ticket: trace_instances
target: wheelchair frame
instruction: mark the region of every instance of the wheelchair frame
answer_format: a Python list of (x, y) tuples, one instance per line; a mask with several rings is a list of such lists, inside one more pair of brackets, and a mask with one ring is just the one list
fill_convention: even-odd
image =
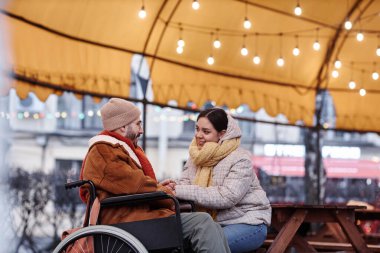
[[(180, 207), (177, 199), (161, 191), (118, 196), (107, 198), (100, 202), (100, 212), (105, 208), (120, 206), (131, 206), (152, 201), (166, 199), (170, 199), (174, 202), (175, 208), (175, 216), (164, 218), (106, 225), (99, 225), (99, 218), (95, 226), (89, 226), (90, 214), (91, 209), (96, 196), (96, 188), (94, 184), (91, 180), (80, 180), (75, 182), (65, 183), (66, 190), (89, 184), (90, 188), (90, 198), (89, 203), (86, 209), (86, 218), (83, 227), (66, 238), (56, 247), (53, 253), (66, 252), (62, 250), (69, 244), (73, 244), (77, 240), (84, 237), (96, 235), (94, 241), (99, 241), (102, 236), (108, 236), (108, 245), (110, 238), (112, 243), (120, 242), (121, 244), (128, 245), (130, 252), (162, 252), (184, 252), (182, 230), (182, 226), (180, 216)], [(163, 240), (149, 239), (146, 235), (147, 228), (150, 232), (154, 232), (163, 237)], [(174, 234), (164, 233), (168, 229), (175, 232)], [(84, 249), (82, 252), (88, 253)], [(95, 252), (100, 251), (95, 249)], [(108, 250), (107, 252), (113, 252)]]

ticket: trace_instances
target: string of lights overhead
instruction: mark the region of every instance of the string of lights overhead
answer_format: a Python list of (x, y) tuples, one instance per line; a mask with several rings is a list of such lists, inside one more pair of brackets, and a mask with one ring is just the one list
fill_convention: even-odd
[[(259, 54), (258, 42), (260, 37), (278, 37), (279, 41), (279, 55), (275, 62), (279, 68), (285, 67), (286, 60), (284, 56), (283, 40), (290, 38), (294, 41), (294, 46), (291, 50), (293, 56), (297, 57), (301, 55), (300, 40), (311, 37), (315, 38), (311, 48), (317, 52), (321, 51), (321, 47), (320, 39), (326, 37), (320, 34), (321, 29), (329, 29), (320, 25), (312, 30), (308, 30), (274, 33), (268, 33), (252, 32), (253, 25), (249, 17), (248, 1), (244, 1), (244, 17), (242, 21), (242, 26), (245, 31), (224, 29), (219, 27), (217, 28), (202, 27), (186, 24), (173, 22), (169, 22), (168, 26), (174, 29), (178, 29), (179, 33), (176, 50), (177, 54), (182, 55), (184, 51), (185, 43), (183, 34), (193, 32), (207, 34), (211, 37), (210, 44), (210, 53), (206, 58), (206, 63), (211, 66), (218, 62), (214, 55), (214, 49), (219, 50), (223, 47), (223, 37), (242, 37), (242, 45), (240, 49), (241, 56), (248, 57), (250, 52), (247, 46), (247, 41), (250, 37), (254, 39), (254, 48), (252, 56), (252, 63), (255, 65), (261, 65), (263, 60)], [(374, 34), (373, 31), (367, 33), (362, 27), (361, 20), (368, 17), (362, 17), (354, 21), (358, 24), (358, 29), (353, 29), (354, 23), (347, 17), (343, 25), (348, 34), (347, 36), (349, 39), (354, 38), (360, 43), (369, 38), (376, 36), (377, 40), (377, 46), (374, 50), (374, 54), (380, 58), (380, 34)], [(338, 56), (332, 63), (331, 77), (335, 79), (339, 78), (341, 69), (344, 64), (351, 72), (350, 80), (347, 87), (352, 90), (357, 89), (357, 82), (355, 82), (352, 72), (359, 70), (354, 67), (354, 62), (343, 64)], [(373, 81), (379, 80), (379, 74), (377, 71), (377, 62), (373, 62), (372, 72), (365, 69), (360, 69), (362, 77), (370, 72)], [(301, 5), (300, 0), (296, 0), (293, 12), (295, 16), (302, 16), (303, 12)], [(139, 18), (144, 19), (147, 15), (145, 9), (144, 0), (142, 0), (142, 4), (138, 14)], [(192, 9), (196, 11), (201, 8), (201, 1), (197, 0), (193, 0), (191, 5)], [(358, 91), (361, 96), (366, 95), (366, 90), (362, 86)], [(314, 30), (314, 35), (309, 34)]]

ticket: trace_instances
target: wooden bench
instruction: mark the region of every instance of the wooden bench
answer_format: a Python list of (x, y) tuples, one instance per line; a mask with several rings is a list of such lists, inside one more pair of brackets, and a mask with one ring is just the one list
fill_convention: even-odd
[[(355, 224), (355, 210), (365, 208), (364, 206), (348, 206), (326, 205), (305, 205), (283, 204), (272, 204), (272, 218), (271, 227), (278, 232), (276, 236), (270, 245), (267, 251), (269, 253), (278, 253), (286, 252), (287, 247), (293, 247), (300, 252), (317, 252), (319, 244), (315, 246), (309, 243), (308, 239), (298, 234), (297, 231), (303, 223), (334, 223), (338, 229), (342, 231), (344, 236), (350, 244), (350, 249), (362, 253), (367, 253), (374, 252), (367, 245)], [(339, 250), (339, 247), (343, 246), (339, 240), (337, 245), (334, 241), (331, 246), (337, 246), (333, 249)]]
[[(311, 245), (317, 250), (321, 252), (328, 252), (326, 251), (334, 252), (338, 251), (351, 252), (355, 252), (355, 251), (350, 243), (329, 242), (307, 241)], [(380, 253), (380, 245), (378, 245), (368, 244), (367, 246), (371, 252), (375, 252), (374, 253), (378, 252)], [(262, 246), (264, 248), (269, 248), (273, 241), (273, 239), (267, 239)]]

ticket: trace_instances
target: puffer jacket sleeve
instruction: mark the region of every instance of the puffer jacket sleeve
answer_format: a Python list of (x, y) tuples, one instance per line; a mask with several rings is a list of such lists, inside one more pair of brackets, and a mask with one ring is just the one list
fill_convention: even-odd
[(176, 185), (176, 197), (194, 201), (198, 205), (208, 208), (219, 209), (224, 209), (233, 207), (246, 195), (251, 185), (253, 177), (252, 163), (248, 156), (242, 155), (230, 165), (229, 172), (223, 180), (222, 184), (208, 187), (201, 187), (197, 185)]
[(184, 166), (184, 168), (182, 172), (181, 177), (180, 179), (176, 180), (176, 184), (179, 185), (189, 185), (191, 184), (190, 173), (190, 165), (191, 161), (192, 160), (188, 159)]

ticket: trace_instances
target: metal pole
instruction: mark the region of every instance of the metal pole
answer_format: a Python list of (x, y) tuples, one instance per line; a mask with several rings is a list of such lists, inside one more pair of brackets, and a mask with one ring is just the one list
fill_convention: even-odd
[(143, 130), (144, 132), (142, 138), (142, 147), (145, 152), (146, 150), (146, 120), (147, 116), (146, 118), (147, 112), (147, 103), (146, 96), (144, 93), (144, 97), (142, 103), (143, 101)]

